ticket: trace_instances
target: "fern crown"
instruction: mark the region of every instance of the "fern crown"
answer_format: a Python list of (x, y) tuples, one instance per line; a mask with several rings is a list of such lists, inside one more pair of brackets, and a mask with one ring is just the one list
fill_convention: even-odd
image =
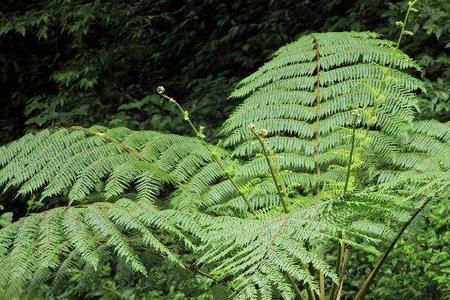
[[(101, 126), (51, 129), (30, 133), (0, 149), (0, 186), (21, 196), (15, 200), (27, 199), (38, 212), (30, 215), (0, 230), (0, 290), (7, 295), (31, 295), (42, 284), (53, 283), (58, 287), (74, 268), (86, 274), (98, 272), (113, 253), (120, 272), (133, 271), (145, 277), (149, 272), (142, 257), (149, 251), (156, 257), (169, 260), (177, 267), (207, 270), (213, 280), (226, 284), (237, 299), (270, 299), (276, 295), (292, 300), (298, 286), (318, 293), (320, 287), (313, 273), (319, 272), (335, 283), (340, 279), (321, 249), (328, 240), (341, 240), (341, 232), (347, 232), (345, 244), (378, 254), (376, 247), (381, 241), (394, 235), (392, 228), (379, 222), (384, 217), (393, 226), (405, 221), (412, 210), (418, 206), (417, 197), (427, 194), (438, 196), (447, 186), (442, 184), (448, 179), (450, 126), (433, 121), (415, 121), (419, 92), (424, 84), (406, 71), (419, 69), (414, 61), (389, 42), (370, 32), (311, 33), (279, 49), (265, 65), (239, 83), (230, 97), (242, 101), (221, 128), (223, 147), (206, 143), (202, 135), (187, 137), (150, 131), (135, 131), (125, 128), (106, 128)], [(197, 258), (195, 266), (188, 265), (169, 245), (180, 243), (185, 251), (195, 253)], [(56, 208), (39, 212), (39, 202)], [(395, 197), (389, 192), (393, 188), (397, 193)], [(407, 192), (416, 189), (414, 196)]]

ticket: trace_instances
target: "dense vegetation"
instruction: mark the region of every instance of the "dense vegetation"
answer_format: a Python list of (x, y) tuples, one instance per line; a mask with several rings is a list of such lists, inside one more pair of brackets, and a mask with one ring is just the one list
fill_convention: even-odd
[[(56, 1), (5, 1), (1, 6), (0, 33), (2, 69), (2, 141), (6, 142), (31, 132), (0, 151), (0, 181), (6, 188), (1, 200), (5, 212), (0, 218), (1, 290), (8, 297), (54, 297), (180, 299), (187, 297), (221, 299), (233, 293), (242, 296), (322, 297), (344, 293), (343, 298), (352, 298), (395, 234), (414, 212), (421, 211), (422, 219), (416, 220), (396, 246), (366, 299), (447, 299), (450, 294), (449, 204), (447, 200), (448, 167), (450, 59), (450, 5), (446, 0), (422, 1), (415, 5), (406, 29), (401, 21), (409, 4), (401, 2), (360, 1), (350, 4), (339, 1), (238, 1), (234, 3), (159, 1), (108, 2)], [(399, 45), (414, 61), (397, 49), (394, 44), (372, 33), (308, 34), (315, 31), (369, 30), (395, 40), (400, 30), (404, 33)], [(154, 93), (160, 84), (177, 97), (188, 112), (160, 88), (161, 96)], [(194, 131), (194, 137), (160, 133), (143, 129), (184, 134)], [(213, 147), (217, 135), (225, 140)], [(255, 72), (269, 57), (270, 61)]]

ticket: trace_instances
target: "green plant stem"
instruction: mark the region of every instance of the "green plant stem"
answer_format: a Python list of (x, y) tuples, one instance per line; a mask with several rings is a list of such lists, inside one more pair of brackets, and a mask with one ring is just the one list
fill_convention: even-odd
[[(360, 300), (364, 299), (369, 287), (390, 253), (400, 237), (402, 235), (406, 228), (423, 208), (424, 208), (429, 201), (425, 201), (423, 206), (420, 207), (408, 222), (403, 225), (395, 239), (393, 240), (388, 248), (380, 260), (372, 271), (368, 276), (366, 280), (363, 284), (355, 298), (356, 300)], [(382, 81), (382, 85), (379, 92), (376, 97), (376, 99), (381, 96), (386, 86), (386, 79), (389, 74), (394, 62), (395, 51), (399, 49), (401, 42), (403, 38), (409, 17), (411, 11), (417, 0), (413, 0), (409, 5), (407, 10), (403, 21), (401, 24), (401, 30), (395, 46), (391, 52), (389, 66), (388, 70), (383, 77)], [(370, 125), (367, 125), (366, 136), (368, 135), (370, 129)], [(374, 103), (374, 113), (377, 107)]]
[[(356, 295), (355, 300), (363, 300), (371, 284), (378, 273), (381, 267), (384, 263), (400, 237), (406, 229), (407, 227), (427, 204), (431, 200), (431, 196), (428, 201), (424, 201), (423, 205), (414, 213), (411, 217), (401, 228), (397, 235), (391, 243), (388, 248), (384, 253), (382, 257), (373, 270), (369, 274), (367, 278)], [(417, 0), (413, 0), (409, 5), (407, 10), (403, 21), (401, 25), (401, 30), (395, 46), (391, 52), (389, 66), (388, 70), (383, 77), (382, 81), (382, 85), (379, 92), (376, 97), (377, 98), (382, 94), (386, 86), (386, 79), (389, 74), (394, 62), (395, 51), (399, 49), (401, 42), (403, 38), (409, 17), (411, 11)], [(370, 125), (367, 125), (366, 136), (367, 136), (370, 129)], [(374, 106), (374, 112), (376, 109), (376, 103)]]
[(402, 226), (383, 254), (382, 256), (365, 280), (354, 299), (357, 300), (363, 300), (368, 292), (370, 286), (379, 272), (383, 264), (384, 264), (400, 238), (407, 228), (418, 215), (434, 197), (427, 197), (422, 203), (421, 205), (407, 221)]
[[(283, 180), (280, 177), (280, 182), (278, 182), (277, 175), (277, 171), (273, 165), (269, 154), (263, 139), (259, 134), (258, 135), (252, 127), (251, 131), (255, 136), (258, 140), (262, 148), (262, 152), (264, 157), (267, 162), (271, 175), (273, 181), (276, 187), (278, 195), (282, 204), (285, 213), (290, 213), (290, 210), (288, 202), (287, 197), (286, 187)], [(301, 298), (301, 293), (294, 279), (288, 274), (287, 275), (298, 296)], [(308, 292), (308, 300), (315, 300), (314, 292), (308, 284), (307, 290)]]
[(351, 166), (353, 158), (355, 145), (356, 135), (356, 127), (358, 120), (358, 112), (354, 110), (353, 114), (352, 131), (351, 141), (351, 145), (347, 166), (346, 178), (344, 187), (343, 196), (344, 198), (347, 197), (348, 191), (348, 187), (350, 179), (351, 171)]
[[(215, 278), (214, 276), (206, 271), (199, 269), (192, 265), (182, 263), (182, 264), (178, 266), (182, 267), (185, 270), (193, 272), (198, 274), (213, 281), (217, 284), (222, 284), (226, 286), (227, 286), (231, 291), (236, 292), (236, 289), (235, 289), (226, 282), (223, 280)], [(159, 257), (163, 258), (161, 259), (166, 259), (166, 256), (159, 254)]]
[[(339, 281), (338, 285), (333, 284), (331, 292), (330, 299), (340, 299), (340, 295), (342, 294), (343, 283), (345, 276), (345, 272), (349, 257), (350, 257), (350, 248), (345, 246), (343, 241), (342, 241), (339, 249), (336, 270), (339, 276)], [(355, 146), (356, 134), (356, 127), (358, 120), (358, 112), (354, 110), (353, 115), (351, 145), (347, 166), (346, 178), (343, 193), (343, 197), (345, 201), (348, 194), (348, 189), (350, 178), (351, 172), (351, 168)], [(345, 240), (346, 236), (343, 231), (340, 239)]]
[[(152, 163), (143, 157), (135, 150), (131, 148), (124, 146), (118, 141), (110, 137), (103, 133), (99, 133), (95, 132), (79, 127), (74, 127), (71, 129), (78, 130), (82, 130), (89, 134), (96, 135), (105, 140), (106, 141), (116, 144), (122, 147), (125, 151), (134, 156), (140, 160)], [(225, 169), (219, 158), (214, 154), (210, 150), (205, 140), (199, 136), (199, 130), (195, 126), (189, 119), (185, 119), (193, 130), (198, 138), (200, 139), (207, 149), (210, 154), (219, 166), (226, 175)], [(216, 282), (217, 283), (223, 283), (221, 280), (217, 279), (209, 273), (199, 269), (194, 268), (188, 265), (183, 265), (184, 268), (199, 274)], [(235, 188), (243, 198), (246, 202), (252, 214), (255, 214), (253, 207), (249, 205), (249, 203), (247, 199), (239, 190), (236, 183), (234, 181), (228, 174), (228, 178)], [(161, 95), (168, 99), (178, 107), (178, 109), (184, 112), (183, 108), (179, 105), (177, 101), (165, 95)], [(232, 287), (228, 286), (232, 291), (234, 291)]]
[(89, 135), (92, 135), (100, 137), (101, 139), (105, 141), (116, 145), (132, 156), (139, 160), (144, 161), (142, 162), (152, 163), (151, 161), (144, 157), (137, 151), (136, 150), (125, 145), (119, 141), (111, 137), (104, 133), (100, 132), (96, 132), (92, 130), (78, 126), (73, 126), (69, 128), (72, 130), (77, 130), (82, 131)]
[[(321, 89), (320, 91), (321, 83), (321, 62), (320, 45), (316, 35), (313, 35), (313, 40), (315, 52), (316, 62), (316, 81), (314, 93), (315, 93), (315, 106), (316, 110), (315, 131), (315, 143), (314, 150), (315, 168), (315, 172), (317, 176), (318, 183), (316, 187), (316, 195), (319, 196), (321, 189), (320, 183), (321, 169), (320, 165), (321, 161), (321, 156), (320, 145), (321, 141), (320, 137), (320, 126), (321, 120), (320, 116), (321, 98)], [(325, 277), (323, 272), (319, 271), (319, 281), (320, 291), (319, 300), (325, 300)], [(309, 266), (310, 272), (312, 272), (311, 263)], [(314, 295), (314, 299), (316, 298)]]
[[(280, 182), (278, 181), (277, 176), (277, 171), (273, 165), (270, 158), (269, 154), (263, 139), (253, 128), (250, 128), (251, 131), (255, 136), (258, 140), (262, 148), (262, 152), (265, 159), (268, 165), (271, 175), (273, 181), (276, 187), (278, 195), (282, 204), (285, 213), (290, 213), (289, 202), (288, 204), (287, 196), (286, 187), (283, 180), (280, 177)], [(299, 289), (294, 279), (288, 274), (286, 274), (293, 287), (300, 299), (302, 299), (301, 291)], [(315, 300), (314, 292), (313, 292), (312, 288), (308, 285), (307, 289), (308, 293), (308, 300)], [(305, 271), (309, 272), (307, 269)]]
[(185, 120), (189, 125), (195, 134), (195, 135), (203, 144), (213, 159), (217, 164), (222, 171), (233, 186), (236, 191), (242, 198), (245, 202), (251, 214), (255, 215), (256, 213), (253, 206), (247, 197), (242, 193), (237, 184), (230, 174), (226, 170), (225, 166), (223, 164), (221, 159), (214, 153), (210, 149), (208, 144), (205, 140), (205, 136), (203, 134), (193, 123), (190, 119), (186, 112), (183, 108), (175, 99), (168, 96), (163, 93), (160, 93), (161, 96), (167, 99), (177, 107), (182, 114)]
[(290, 211), (287, 196), (286, 188), (283, 181), (281, 180), (280, 179), (280, 184), (277, 179), (277, 175), (274, 167), (271, 161), (270, 157), (263, 140), (260, 135), (255, 132), (254, 129), (251, 129), (251, 132), (255, 135), (259, 142), (262, 148), (262, 152), (264, 157), (267, 162), (271, 175), (272, 178), (277, 190), (277, 192), (283, 207), (285, 213), (289, 213)]
[[(339, 280), (339, 285), (337, 294), (335, 299), (339, 300), (341, 297), (343, 293), (343, 285), (345, 277), (345, 273), (351, 253), (351, 248), (347, 247), (349, 246), (342, 245), (341, 252), (343, 254), (341, 266), (341, 270), (339, 276), (340, 282)], [(345, 235), (343, 235), (343, 238), (345, 238)]]
[[(381, 81), (381, 86), (375, 98), (376, 99), (382, 95), (386, 87), (386, 83), (387, 83), (386, 79), (391, 72), (392, 67), (394, 62), (395, 52), (395, 51), (399, 49), (402, 40), (404, 35), (407, 23), (409, 18), (410, 12), (417, 1), (418, 0), (415, 0), (409, 4), (408, 8), (401, 26), (401, 30), (398, 38), (396, 44), (396, 46), (392, 48), (389, 60), (389, 63), (388, 68), (383, 77)], [(367, 136), (370, 130), (371, 125), (368, 125), (366, 131), (366, 136)], [(378, 106), (374, 103), (373, 111), (374, 115)]]
[(290, 281), (297, 295), (300, 300), (303, 300), (303, 298), (302, 294), (300, 290), (295, 282), (294, 278), (292, 278), (292, 276), (286, 273), (287, 276), (289, 281)]
[[(410, 12), (417, 1), (418, 0), (414, 0), (409, 5), (403, 21), (403, 23), (400, 34), (397, 40), (396, 47), (393, 49), (399, 49), (401, 41), (404, 35), (405, 30), (409, 17)], [(389, 67), (392, 67), (393, 62), (392, 58), (389, 65)]]
[(319, 276), (320, 294), (319, 299), (321, 300), (325, 300), (326, 296), (325, 295), (325, 276), (323, 272), (324, 271), (319, 271)]
[(308, 295), (308, 299), (311, 300), (316, 300), (316, 297), (314, 292), (310, 286), (308, 285), (307, 291)]

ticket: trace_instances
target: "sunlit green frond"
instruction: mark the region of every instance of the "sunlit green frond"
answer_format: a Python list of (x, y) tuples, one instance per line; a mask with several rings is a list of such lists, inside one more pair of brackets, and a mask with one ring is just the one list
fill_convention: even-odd
[[(358, 141), (367, 148), (379, 148), (386, 157), (388, 150), (382, 150), (377, 143), (379, 136), (385, 136), (384, 141), (391, 140), (392, 148), (399, 149), (406, 143), (417, 106), (418, 98), (414, 91), (424, 89), (423, 83), (402, 70), (417, 67), (411, 58), (394, 47), (391, 42), (380, 39), (376, 33), (335, 32), (337, 33), (314, 33), (301, 38), (297, 41), (279, 49), (267, 63), (257, 71), (240, 82), (231, 97), (244, 99), (222, 127), (222, 133), (226, 136), (225, 147), (235, 148), (233, 154), (237, 157), (252, 158), (261, 150), (247, 126), (254, 123), (256, 130), (266, 129), (271, 148), (282, 156), (292, 153), (298, 155), (295, 163), (279, 163), (281, 168), (293, 171), (297, 170), (302, 161), (308, 162), (306, 169), (311, 173), (323, 173), (337, 165), (344, 166), (346, 162), (345, 156), (337, 159), (343, 148), (349, 145), (350, 132), (344, 128), (351, 128), (355, 122), (360, 137)], [(385, 171), (382, 164), (368, 164), (365, 168), (372, 167), (372, 173), (378, 176)], [(401, 165), (410, 167), (414, 163), (403, 161)], [(359, 115), (355, 121), (355, 113)], [(365, 138), (363, 132), (368, 132)], [(317, 181), (318, 185), (324, 181)]]
[[(159, 187), (168, 182), (184, 182), (200, 168), (211, 161), (210, 153), (197, 139), (148, 131), (137, 132), (124, 128), (107, 129), (103, 127), (96, 126), (91, 128), (76, 127), (65, 129), (49, 130), (27, 135), (21, 139), (1, 148), (0, 183), (7, 189), (17, 189), (20, 196), (40, 192), (43, 199), (67, 193), (69, 202), (80, 202), (95, 191), (104, 192), (105, 198), (116, 197), (130, 191), (137, 193), (138, 198), (153, 199), (158, 195)], [(153, 182), (152, 186), (144, 187), (144, 182)]]

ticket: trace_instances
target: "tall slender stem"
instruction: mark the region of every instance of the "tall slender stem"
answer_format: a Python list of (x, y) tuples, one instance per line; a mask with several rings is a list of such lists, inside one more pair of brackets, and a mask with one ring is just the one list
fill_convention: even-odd
[(300, 300), (303, 300), (303, 298), (302, 294), (300, 290), (296, 284), (294, 278), (292, 278), (292, 276), (288, 274), (286, 274), (286, 275), (294, 288), (295, 292)]
[[(394, 59), (396, 52), (400, 47), (401, 42), (405, 33), (406, 27), (409, 17), (411, 11), (418, 11), (414, 7), (415, 3), (419, 0), (415, 0), (408, 3), (408, 8), (405, 15), (403, 22), (396, 22), (396, 26), (397, 25), (401, 26), (401, 30), (394, 48), (392, 48), (389, 60), (389, 64), (387, 69), (381, 81), (381, 87), (376, 95), (375, 99), (378, 99), (383, 93), (386, 87), (387, 82), (387, 78), (390, 73), (394, 63)], [(366, 137), (370, 130), (371, 124), (368, 124), (366, 130)], [(373, 113), (375, 114), (378, 105), (374, 102)]]
[(354, 152), (356, 136), (356, 126), (358, 122), (359, 114), (360, 113), (356, 110), (354, 111), (353, 112), (352, 133), (351, 140), (351, 147), (347, 164), (347, 167), (346, 178), (343, 192), (343, 196), (346, 197), (348, 192), (348, 188), (351, 172), (351, 168)]
[[(409, 2), (407, 11), (404, 18), (403, 22), (401, 25), (401, 31), (399, 36), (397, 40), (396, 47), (393, 49), (399, 49), (401, 41), (405, 33), (406, 26), (408, 21), (411, 10), (415, 10), (414, 6), (415, 4), (418, 0), (413, 0), (415, 1)], [(393, 61), (392, 59), (389, 66), (392, 67)]]
[[(336, 270), (339, 276), (339, 281), (338, 285), (334, 284), (332, 288), (331, 293), (330, 299), (335, 299), (339, 300), (341, 295), (342, 295), (343, 283), (345, 276), (345, 272), (349, 257), (350, 257), (350, 248), (344, 245), (342, 240), (339, 250), (337, 263)], [(356, 126), (358, 122), (359, 114), (358, 110), (354, 110), (353, 113), (352, 131), (351, 140), (351, 146), (348, 160), (347, 165), (346, 178), (343, 193), (343, 198), (346, 199), (348, 192), (348, 188), (350, 179), (351, 171), (351, 165), (352, 165), (355, 146), (356, 134)], [(343, 241), (346, 237), (345, 232), (342, 232), (341, 237)]]
[[(320, 129), (321, 119), (320, 115), (321, 105), (321, 58), (320, 45), (319, 41), (315, 35), (313, 35), (313, 41), (315, 53), (316, 61), (316, 81), (314, 90), (315, 96), (315, 107), (316, 111), (315, 130), (314, 161), (315, 159), (315, 171), (317, 178), (316, 195), (319, 195), (321, 191), (320, 181), (321, 173), (321, 138)], [(322, 271), (319, 271), (319, 281), (320, 291), (319, 300), (325, 300), (325, 277)], [(311, 263), (309, 265), (310, 272), (312, 272)], [(308, 245), (305, 246), (309, 249)], [(314, 295), (314, 299), (316, 298)]]
[[(363, 300), (371, 284), (390, 253), (407, 227), (431, 200), (432, 197), (429, 197), (428, 200), (424, 201), (422, 205), (400, 229), (396, 237), (392, 240), (387, 249), (372, 271), (370, 273), (358, 292), (357, 297), (356, 295), (355, 300)], [(382, 85), (378, 94), (377, 93), (377, 98), (382, 94), (386, 86), (386, 79), (389, 74), (394, 63), (395, 51), (399, 49), (403, 37), (405, 33), (406, 28), (409, 17), (411, 11), (417, 11), (414, 6), (418, 0), (413, 1), (408, 3), (408, 8), (405, 15), (403, 22), (396, 22), (401, 28), (395, 47), (391, 51), (389, 66), (382, 80)], [(370, 124), (367, 127), (366, 136), (368, 133), (370, 128)], [(376, 110), (376, 103), (374, 106), (374, 110)]]
[(319, 278), (320, 294), (319, 299), (321, 300), (325, 300), (325, 276), (322, 270), (321, 272), (320, 270), (319, 274)]
[(271, 176), (277, 190), (278, 195), (282, 204), (285, 213), (289, 213), (290, 212), (289, 205), (287, 198), (287, 194), (286, 187), (283, 180), (280, 177), (280, 180), (277, 179), (277, 172), (274, 167), (270, 158), (270, 156), (267, 149), (263, 139), (260, 134), (256, 133), (254, 128), (250, 127), (251, 132), (253, 133), (258, 140), (262, 148), (262, 152), (264, 157), (267, 162)]
[(190, 119), (188, 112), (185, 110), (183, 108), (175, 99), (164, 94), (165, 90), (164, 87), (159, 86), (157, 90), (159, 94), (163, 97), (167, 99), (177, 107), (182, 114), (184, 119), (189, 125), (195, 134), (196, 137), (200, 140), (207, 150), (213, 159), (230, 182), (236, 191), (245, 202), (249, 210), (254, 216), (256, 213), (253, 206), (249, 200), (243, 192), (239, 188), (237, 184), (230, 174), (227, 171), (220, 157), (210, 149), (210, 147), (205, 140), (205, 136), (203, 132), (203, 128), (201, 127), (197, 128)]
[[(368, 291), (369, 288), (384, 263), (386, 262), (387, 258), (394, 248), (399, 239), (406, 229), (418, 215), (435, 196), (440, 194), (442, 190), (446, 189), (450, 186), (450, 182), (447, 182), (443, 185), (440, 180), (432, 180), (423, 187), (417, 191), (406, 199), (411, 200), (417, 195), (427, 194), (427, 197), (423, 198), (422, 204), (401, 227), (398, 233), (390, 243), (388, 247), (385, 251), (380, 259), (370, 273), (360, 288), (356, 297), (355, 296), (355, 300), (363, 300)], [(439, 187), (435, 187), (436, 183), (440, 183)]]
[[(268, 165), (271, 176), (277, 191), (279, 197), (283, 207), (284, 213), (290, 213), (290, 209), (289, 204), (287, 197), (286, 185), (281, 177), (277, 179), (278, 175), (279, 169), (274, 166), (270, 158), (269, 150), (266, 145), (262, 135), (256, 132), (253, 123), (249, 127), (251, 131), (260, 143), (262, 150), (263, 155)], [(296, 292), (300, 299), (302, 299), (301, 292), (296, 284), (294, 279), (287, 273), (288, 278), (293, 286)], [(308, 298), (310, 300), (315, 300), (315, 295), (313, 290), (310, 285), (307, 286)], [(305, 267), (306, 272), (310, 271)]]

